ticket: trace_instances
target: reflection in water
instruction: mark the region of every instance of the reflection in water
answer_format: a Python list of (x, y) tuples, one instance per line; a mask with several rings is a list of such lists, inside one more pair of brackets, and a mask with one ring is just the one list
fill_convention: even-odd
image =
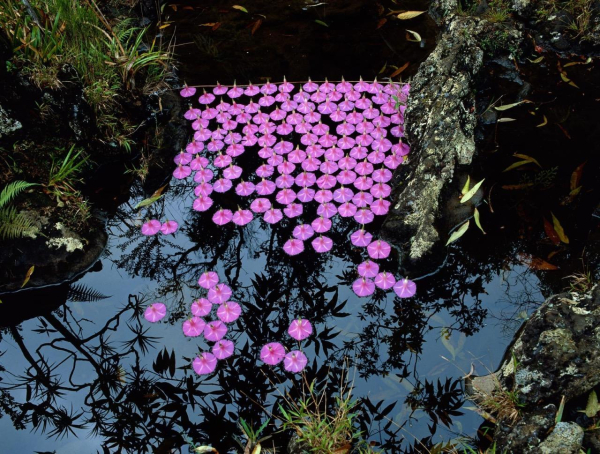
[[(334, 396), (348, 369), (355, 385), (354, 396), (361, 401), (358, 423), (366, 435), (391, 453), (434, 444), (439, 426), (449, 426), (461, 413), (462, 395), (458, 378), (462, 375), (437, 358), (453, 349), (452, 359), (467, 369), (472, 358), (458, 347), (466, 335), (477, 333), (487, 315), (481, 301), (488, 283), (492, 281), (501, 263), (481, 264), (480, 256), (468, 254), (449, 255), (447, 266), (437, 275), (420, 280), (417, 297), (402, 300), (380, 290), (370, 298), (357, 298), (350, 289), (357, 265), (364, 260), (359, 249), (342, 246), (355, 227), (341, 219), (329, 232), (336, 245), (328, 256), (308, 251), (291, 259), (280, 247), (290, 237), (293, 226), (284, 223), (268, 227), (256, 220), (244, 228), (233, 226), (220, 227), (188, 208), (192, 201), (186, 182), (179, 182), (143, 215), (177, 220), (182, 227), (177, 236), (141, 236), (133, 203), (122, 206), (110, 225), (113, 235), (103, 263), (111, 283), (100, 292), (82, 283), (71, 285), (71, 303), (60, 306), (70, 292), (65, 285), (53, 301), (45, 299), (54, 310), (22, 324), (7, 326), (3, 332), (2, 406), (17, 428), (35, 429), (59, 440), (73, 434), (90, 434), (108, 451), (146, 452), (184, 445), (183, 434), (196, 442), (212, 443), (221, 453), (233, 448), (240, 417), (257, 427), (272, 413), (275, 422), (283, 393), (293, 398), (303, 389), (303, 379)], [(228, 337), (236, 342), (235, 355), (219, 363), (215, 374), (204, 377), (194, 374), (190, 360), (208, 347), (203, 340), (184, 338), (181, 329), (192, 301), (203, 294), (197, 283), (200, 272), (214, 268), (234, 292), (243, 309), (242, 317), (230, 326)], [(312, 321), (316, 333), (302, 343), (309, 360), (304, 378), (287, 373), (280, 367), (271, 368), (257, 360), (261, 345), (278, 340), (290, 349), (298, 346), (286, 333), (289, 323), (299, 315)], [(160, 299), (169, 309), (167, 320), (152, 327), (141, 316), (146, 305)], [(103, 293), (117, 290), (116, 278), (121, 280), (125, 289), (141, 283), (140, 294), (105, 299)], [(381, 269), (399, 274), (395, 253), (381, 263)], [(433, 361), (429, 344), (443, 337), (443, 349), (435, 352)], [(272, 442), (281, 447), (290, 434), (276, 434)], [(266, 429), (275, 433), (275, 424)]]

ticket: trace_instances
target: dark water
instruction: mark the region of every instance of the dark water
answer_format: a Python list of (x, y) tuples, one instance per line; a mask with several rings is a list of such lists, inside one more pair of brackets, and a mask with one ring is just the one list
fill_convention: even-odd
[[(345, 374), (354, 382), (354, 397), (361, 400), (362, 415), (358, 422), (368, 438), (388, 452), (407, 450), (419, 440), (431, 436), (432, 443), (474, 435), (482, 420), (471, 410), (464, 408), (459, 379), (473, 367), (481, 375), (495, 369), (521, 320), (551, 293), (566, 286), (562, 278), (572, 270), (597, 223), (589, 215), (594, 205), (594, 186), (586, 181), (587, 193), (578, 229), (568, 214), (557, 212), (576, 246), (562, 247), (557, 258), (572, 264), (552, 273), (530, 267), (517, 259), (519, 253), (540, 254), (548, 246), (537, 221), (525, 222), (511, 198), (499, 197), (494, 214), (481, 209), (487, 236), (473, 229), (456, 246), (449, 248), (444, 267), (430, 276), (411, 276), (419, 286), (415, 297), (402, 300), (391, 294), (376, 293), (373, 298), (359, 298), (350, 290), (357, 264), (363, 261), (360, 251), (349, 246), (347, 236), (357, 227), (339, 219), (329, 234), (336, 246), (325, 256), (307, 252), (291, 258), (280, 248), (290, 236), (292, 226), (284, 223), (272, 227), (257, 219), (244, 228), (213, 225), (208, 214), (192, 212), (191, 184), (173, 181), (162, 199), (140, 213), (133, 207), (148, 195), (135, 183), (129, 198), (109, 221), (109, 245), (95, 268), (76, 282), (40, 291), (3, 296), (0, 389), (2, 452), (118, 452), (119, 448), (131, 452), (187, 452), (181, 435), (226, 452), (234, 448), (241, 417), (257, 428), (281, 402), (283, 393), (297, 399), (303, 387), (301, 378), (260, 363), (257, 353), (266, 342), (279, 341), (292, 348), (285, 334), (291, 320), (299, 315), (312, 320), (316, 334), (302, 345), (309, 359), (306, 380), (335, 395)], [(380, 17), (376, 4), (369, 2), (333, 2), (313, 8), (301, 2), (255, 2), (245, 5), (250, 15), (230, 9), (230, 3), (184, 2), (166, 10), (177, 29), (178, 43), (197, 42), (179, 47), (183, 76), (190, 85), (250, 78), (258, 83), (264, 78), (302, 80), (309, 75), (318, 78), (373, 78), (386, 63), (398, 65), (422, 61), (433, 44), (434, 32), (424, 17), (409, 26), (426, 38), (426, 48), (404, 41), (404, 25), (391, 21), (376, 29)], [(233, 299), (242, 303), (243, 316), (231, 326), (228, 337), (236, 341), (236, 355), (220, 363), (215, 374), (199, 378), (191, 369), (190, 361), (206, 343), (182, 336), (181, 327), (191, 301), (201, 295), (197, 282), (200, 273), (213, 268), (234, 291)], [(176, 219), (182, 228), (174, 237), (143, 237), (138, 231), (145, 218)], [(141, 317), (147, 303), (160, 300), (170, 309), (166, 321), (152, 326)], [(395, 250), (381, 268), (403, 276)], [(216, 30), (197, 35), (198, 24), (222, 22)], [(277, 447), (286, 442), (286, 434), (275, 434), (272, 441)], [(493, 163), (496, 170), (506, 168), (510, 155)], [(252, 36), (250, 24), (262, 17), (267, 17)], [(544, 194), (532, 199), (545, 213)], [(518, 143), (531, 155), (535, 141)], [(236, 205), (235, 198), (220, 201)], [(403, 8), (425, 9), (417, 4)]]

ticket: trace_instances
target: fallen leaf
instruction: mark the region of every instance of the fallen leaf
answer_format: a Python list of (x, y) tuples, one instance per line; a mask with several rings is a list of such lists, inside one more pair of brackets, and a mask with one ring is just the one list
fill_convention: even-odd
[(569, 244), (569, 239), (566, 235), (563, 228), (558, 219), (551, 211), (551, 214), (553, 222), (553, 227), (561, 241), (566, 244)]
[(168, 5), (173, 9), (173, 11), (177, 12), (177, 10), (178, 6), (174, 4), (170, 4), (172, 5)]
[(387, 62), (385, 62), (385, 64), (383, 66), (380, 70), (378, 74), (382, 74), (387, 68)]
[(517, 256), (519, 260), (533, 270), (548, 271), (553, 270), (557, 270), (558, 267), (538, 257), (533, 256), (529, 254), (519, 253)]
[(528, 58), (526, 59), (528, 60), (532, 63), (536, 64), (541, 62), (544, 58), (544, 56), (541, 56), (539, 57), (534, 60), (532, 60)]
[(397, 76), (403, 72), (409, 65), (411, 63), (407, 62), (405, 64), (392, 73), (389, 77), (392, 78)]
[(512, 155), (527, 161), (531, 162), (535, 164), (539, 167), (542, 168), (542, 167), (536, 159), (530, 156), (523, 154), (516, 153)]
[(460, 203), (464, 203), (471, 199), (477, 192), (482, 184), (485, 180), (485, 178), (484, 178), (473, 186), (465, 195), (461, 198)]
[(586, 407), (584, 411), (579, 411), (584, 413), (588, 418), (592, 418), (596, 416), (596, 414), (600, 411), (600, 407), (598, 402), (598, 398), (596, 393), (593, 389), (589, 395)]
[(153, 196), (149, 198), (147, 198), (139, 202), (134, 208), (135, 209), (144, 208), (142, 207), (148, 206), (152, 204), (161, 198), (161, 194), (157, 196)]
[(413, 37), (414, 35), (414, 39), (407, 38), (408, 41), (411, 42), (421, 42), (422, 40), (421, 36), (417, 32), (410, 30), (407, 29), (406, 31), (412, 35)]
[(547, 123), (547, 119), (545, 115), (543, 117), (543, 122), (540, 124), (535, 127), (542, 127), (546, 125)]
[(323, 21), (319, 20), (315, 20), (316, 23), (323, 26), (328, 27), (329, 27), (329, 25)]
[(582, 172), (585, 165), (587, 161), (578, 166), (572, 174), (570, 180), (570, 190), (572, 191), (579, 187), (582, 175)]
[(167, 184), (159, 188), (153, 193), (151, 197), (157, 197), (161, 195), (166, 187), (169, 185)]
[(383, 18), (379, 20), (376, 27), (376, 30), (380, 28), (387, 22), (387, 18)]
[(475, 208), (474, 211), (474, 219), (477, 226), (482, 232), (485, 236), (486, 232), (483, 229), (480, 222), (480, 214), (477, 208)]
[(214, 24), (211, 30), (214, 31), (215, 31), (221, 26), (221, 22), (218, 22)]
[(28, 270), (25, 276), (25, 278), (21, 286), (22, 289), (28, 282), (29, 282), (30, 278), (34, 271), (35, 267), (35, 266), (32, 265)]
[(446, 245), (447, 246), (461, 237), (465, 234), (471, 222), (468, 220), (463, 224), (456, 230), (452, 233), (447, 242)]
[(500, 111), (505, 111), (517, 106), (522, 105), (520, 104), (531, 102), (527, 100), (524, 100), (516, 103), (508, 104), (501, 106), (494, 107), (495, 110)]
[(262, 444), (258, 443), (257, 444), (254, 449), (253, 449), (251, 454), (260, 454), (262, 449), (261, 445)]
[(505, 172), (506, 172), (514, 169), (523, 165), (531, 163), (531, 161), (527, 160), (523, 160), (514, 163), (502, 171)]
[(166, 23), (160, 26), (159, 29), (163, 29), (168, 27), (172, 24), (169, 22), (167, 23)]
[(219, 24), (219, 22), (214, 22), (210, 23), (207, 23), (199, 24), (199, 26), (213, 27), (217, 24)]
[(497, 123), (509, 122), (516, 121), (516, 119), (512, 118), (505, 117), (497, 120)]
[(467, 180), (461, 191), (461, 193), (463, 196), (469, 191), (470, 185), (470, 176), (468, 176)]
[(561, 124), (557, 123), (556, 124), (561, 130), (568, 139), (571, 139), (571, 137), (567, 130), (561, 125)]
[(256, 20), (251, 30), (251, 34), (254, 35), (255, 33), (261, 25), (263, 21), (262, 19), (257, 19), (259, 20)]
[(235, 9), (236, 9), (245, 13), (248, 13), (248, 11), (245, 7), (238, 5), (233, 5), (232, 8)]
[(408, 20), (416, 17), (420, 15), (425, 13), (427, 11), (407, 11), (397, 15), (397, 18), (401, 20)]
[(545, 218), (543, 218), (544, 224), (544, 229), (546, 234), (550, 240), (551, 240), (554, 245), (559, 245), (560, 243), (560, 239), (558, 235), (554, 229), (551, 223)]

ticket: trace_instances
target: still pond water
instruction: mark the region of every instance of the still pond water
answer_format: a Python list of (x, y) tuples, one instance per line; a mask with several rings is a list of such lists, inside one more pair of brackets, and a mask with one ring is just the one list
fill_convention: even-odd
[[(47, 307), (24, 317), (22, 323), (2, 329), (1, 389), (3, 452), (117, 452), (119, 447), (128, 452), (187, 452), (181, 435), (226, 452), (235, 448), (241, 418), (257, 428), (287, 395), (292, 401), (302, 393), (304, 379), (333, 396), (346, 378), (354, 383), (353, 396), (362, 402), (359, 425), (385, 452), (400, 452), (430, 435), (433, 443), (462, 436), (474, 436), (483, 419), (464, 407), (460, 378), (473, 368), (479, 376), (494, 370), (521, 322), (550, 292), (526, 266), (512, 260), (523, 245), (492, 237), (449, 249), (444, 266), (429, 276), (410, 276), (417, 284), (417, 295), (404, 300), (380, 291), (361, 299), (352, 290), (357, 265), (365, 260), (365, 252), (351, 246), (348, 238), (358, 225), (339, 218), (328, 233), (335, 245), (328, 254), (304, 253), (291, 257), (281, 250), (294, 225), (285, 221), (271, 226), (258, 219), (243, 227), (214, 225), (209, 214), (192, 211), (195, 182), (174, 179), (160, 200), (147, 209), (135, 210), (136, 204), (148, 196), (137, 182), (130, 190), (130, 197), (108, 221), (109, 243), (97, 265), (77, 281), (39, 292), (19, 294), (23, 304), (42, 299)], [(342, 79), (385, 77), (409, 61), (406, 74), (411, 74), (432, 49), (436, 31), (425, 15), (410, 25), (422, 35), (424, 46), (406, 41), (405, 25), (384, 18), (394, 2), (380, 6), (369, 1), (337, 2), (319, 5), (295, 1), (282, 3), (255, 1), (243, 13), (222, 2), (183, 2), (166, 6), (167, 19), (176, 30), (181, 76), (189, 85), (252, 79), (256, 84), (271, 80)], [(237, 343), (234, 356), (219, 362), (215, 374), (198, 376), (191, 368), (191, 360), (208, 346), (204, 340), (183, 337), (181, 328), (193, 300), (204, 294), (197, 283), (201, 273), (213, 269), (233, 291), (232, 300), (240, 302), (243, 316), (229, 326), (227, 337)], [(289, 348), (296, 347), (286, 333), (291, 320), (299, 316), (311, 320), (315, 334), (301, 344), (309, 360), (304, 377), (285, 372), (281, 366), (269, 367), (259, 360), (260, 348), (267, 342), (280, 341)], [(177, 220), (181, 228), (172, 236), (142, 236), (139, 225), (149, 218)], [(161, 300), (168, 308), (167, 318), (152, 326), (142, 318), (146, 305)], [(404, 276), (395, 251), (379, 265), (397, 276)], [(234, 206), (243, 202), (234, 195), (223, 195), (219, 202)], [(277, 433), (271, 440), (277, 447), (285, 443), (285, 436)], [(382, 219), (376, 219), (368, 228), (376, 235)], [(425, 9), (417, 1), (404, 9)], [(19, 404), (21, 412), (10, 413)]]

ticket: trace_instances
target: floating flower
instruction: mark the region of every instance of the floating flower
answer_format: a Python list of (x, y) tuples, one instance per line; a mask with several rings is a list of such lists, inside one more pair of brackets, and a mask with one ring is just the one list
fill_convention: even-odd
[(405, 298), (412, 297), (416, 292), (416, 284), (412, 281), (411, 281), (406, 278), (398, 281), (396, 283), (393, 287), (395, 293), (401, 298)]
[(309, 321), (305, 319), (299, 318), (292, 321), (288, 329), (288, 334), (293, 338), (299, 341), (305, 339), (311, 335), (313, 331), (312, 327)]
[(380, 259), (387, 258), (391, 251), (391, 246), (386, 242), (381, 240), (377, 240), (369, 244), (367, 248), (370, 257), (374, 259)]
[(305, 367), (307, 363), (307, 359), (304, 353), (298, 350), (294, 350), (289, 352), (284, 358), (284, 367), (287, 371), (295, 373), (301, 372)]
[(147, 307), (144, 313), (144, 316), (147, 321), (154, 323), (159, 321), (166, 316), (166, 307), (163, 303), (155, 302)]
[(222, 322), (227, 323), (231, 323), (238, 319), (241, 313), (241, 308), (239, 304), (231, 301), (227, 301), (220, 305), (217, 311), (217, 316)]
[(208, 315), (211, 312), (213, 304), (209, 300), (205, 298), (200, 298), (192, 302), (191, 311), (194, 316), (201, 317)]
[(185, 87), (180, 91), (180, 95), (183, 97), (189, 97), (193, 96), (196, 92), (196, 88), (192, 87), (188, 87), (186, 84)]
[(215, 369), (217, 364), (217, 358), (212, 353), (204, 352), (200, 356), (195, 358), (192, 364), (194, 370), (197, 374), (202, 375), (208, 374), (212, 373)]
[(185, 321), (182, 326), (184, 335), (190, 337), (196, 337), (203, 333), (205, 326), (205, 321), (201, 318), (195, 316), (190, 319)]
[(149, 236), (154, 235), (160, 231), (162, 224), (157, 220), (150, 220), (142, 225), (141, 229), (141, 233), (144, 235)]
[(230, 340), (220, 340), (212, 347), (212, 352), (217, 359), (222, 360), (232, 356), (235, 346), (234, 342)]
[(284, 252), (289, 255), (292, 256), (296, 255), (304, 251), (304, 242), (298, 239), (289, 239), (291, 240), (287, 240), (283, 247)]
[(359, 275), (363, 277), (370, 278), (376, 277), (379, 271), (379, 265), (376, 263), (369, 260), (360, 264), (357, 269)]
[(168, 235), (174, 233), (178, 228), (178, 223), (174, 221), (167, 220), (166, 222), (162, 224), (160, 230), (163, 234)]
[(212, 271), (203, 272), (198, 281), (198, 284), (202, 287), (206, 289), (209, 289), (217, 285), (219, 282), (218, 274), (216, 272)]
[(333, 245), (333, 241), (328, 237), (324, 236), (320, 236), (316, 238), (311, 243), (314, 249), (317, 253), (322, 253), (327, 252), (331, 249)]
[(392, 288), (396, 282), (395, 277), (390, 273), (384, 272), (379, 273), (375, 276), (374, 283), (379, 288), (386, 290)]
[(373, 281), (364, 277), (355, 280), (352, 286), (353, 290), (357, 296), (361, 297), (365, 297), (370, 295), (374, 293), (375, 287)]
[(204, 328), (204, 336), (206, 340), (216, 342), (220, 340), (224, 337), (227, 332), (227, 326), (223, 322), (219, 321), (210, 321), (212, 322), (207, 322)]
[(208, 292), (208, 300), (215, 304), (221, 304), (228, 300), (232, 296), (232, 292), (230, 288), (225, 284), (218, 284), (218, 285), (211, 287)]
[(282, 361), (285, 356), (285, 350), (283, 346), (279, 343), (273, 342), (274, 343), (269, 343), (262, 347), (260, 354), (260, 359), (267, 364), (271, 365), (275, 365)]

